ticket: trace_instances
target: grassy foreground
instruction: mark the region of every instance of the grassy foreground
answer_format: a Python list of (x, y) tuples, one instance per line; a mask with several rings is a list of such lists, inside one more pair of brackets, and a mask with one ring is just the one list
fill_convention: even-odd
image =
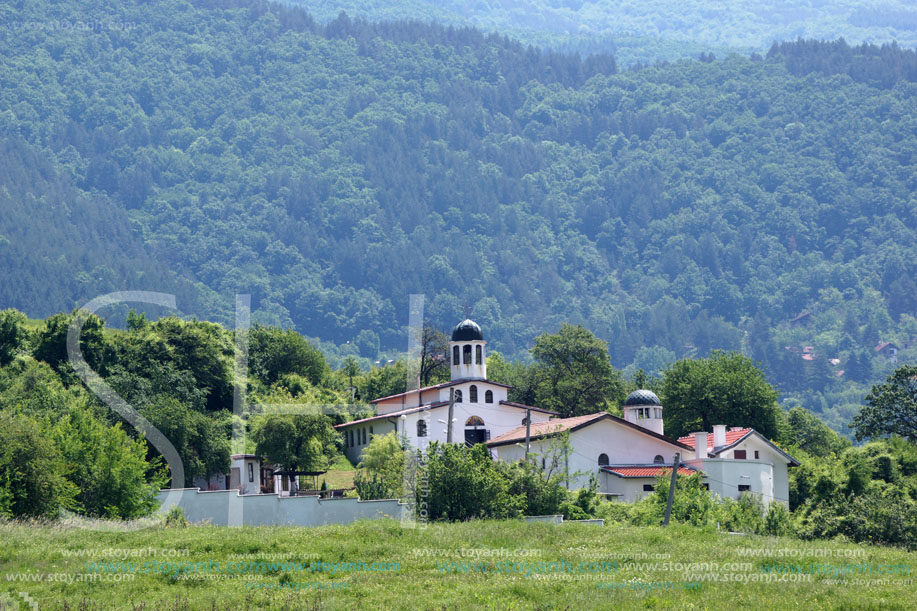
[[(668, 529), (566, 524), (557, 526), (511, 521), (486, 521), (406, 529), (395, 521), (368, 521), (350, 525), (316, 528), (191, 526), (166, 528), (156, 523), (59, 523), (43, 525), (0, 522), (0, 607), (26, 593), (43, 609), (623, 609), (917, 609), (917, 577), (904, 571), (917, 563), (917, 554), (889, 548), (728, 534), (675, 525)], [(130, 565), (168, 563), (133, 574)], [(198, 573), (178, 570), (179, 563), (197, 563)], [(294, 565), (322, 562), (309, 572)], [(810, 573), (778, 574), (772, 571), (794, 569)], [(892, 565), (895, 575), (879, 572)]]

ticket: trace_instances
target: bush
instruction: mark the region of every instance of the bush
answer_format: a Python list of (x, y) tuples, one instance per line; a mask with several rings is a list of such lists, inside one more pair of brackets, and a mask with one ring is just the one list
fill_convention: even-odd
[(163, 523), (165, 527), (186, 527), (188, 524), (183, 508), (176, 506), (171, 507), (165, 515)]
[(8, 516), (55, 517), (62, 508), (72, 508), (77, 489), (64, 476), (65, 468), (61, 453), (45, 435), (38, 422), (27, 416), (20, 414), (0, 413), (0, 512)]
[(730, 532), (740, 532), (750, 534), (758, 534), (763, 532), (764, 527), (763, 508), (758, 498), (750, 494), (744, 494), (737, 500), (726, 498), (717, 499), (716, 505), (716, 517), (719, 527)]
[(405, 469), (405, 451), (396, 433), (392, 432), (385, 435), (379, 435), (372, 437), (369, 444), (363, 451), (362, 460), (353, 480), (360, 498), (364, 500), (401, 498), (403, 493), (403, 485)]
[(429, 520), (467, 520), (475, 518), (503, 518), (521, 516), (526, 503), (520, 495), (514, 497), (509, 494), (509, 481), (494, 463), (484, 445), (478, 444), (471, 447), (433, 442), (428, 448), (421, 475), (426, 481), (427, 486), (417, 486), (417, 506), (419, 510), (426, 509)]
[(783, 503), (774, 502), (769, 505), (764, 518), (763, 534), (778, 536), (783, 536), (793, 534), (794, 530), (791, 514), (787, 508)]

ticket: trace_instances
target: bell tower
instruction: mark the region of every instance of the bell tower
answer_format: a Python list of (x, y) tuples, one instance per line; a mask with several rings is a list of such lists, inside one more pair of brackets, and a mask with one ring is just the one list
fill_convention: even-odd
[(470, 319), (466, 319), (460, 323), (453, 329), (449, 346), (451, 380), (466, 379), (486, 380), (486, 343), (479, 325)]

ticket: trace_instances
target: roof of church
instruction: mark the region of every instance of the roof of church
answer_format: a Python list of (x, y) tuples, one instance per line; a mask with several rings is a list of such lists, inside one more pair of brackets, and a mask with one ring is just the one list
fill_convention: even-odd
[(333, 426), (336, 429), (348, 426), (384, 419), (396, 417), (430, 409), (434, 409), (446, 406), (449, 404), (447, 400), (433, 403), (379, 415), (373, 416), (336, 425)]
[[(600, 412), (592, 414), (560, 419), (554, 419), (538, 423), (531, 423), (529, 434), (530, 440), (549, 436), (561, 432), (578, 430), (604, 419), (608, 419), (676, 446), (688, 449), (685, 444), (630, 422), (606, 412)], [(486, 443), (491, 447), (516, 443), (525, 439), (526, 435), (526, 426), (522, 425), (504, 434), (494, 438)]]
[(462, 378), (439, 384), (425, 387), (418, 389), (370, 400), (371, 404), (404, 396), (412, 393), (421, 392), (425, 392), (429, 390), (445, 388), (455, 385), (468, 382), (478, 382), (512, 389), (512, 385), (505, 384), (477, 378)]
[(479, 325), (470, 319), (465, 319), (454, 327), (451, 337), (451, 341), (483, 341), (484, 339), (483, 333)]
[(657, 395), (652, 391), (644, 389), (639, 389), (629, 394), (625, 400), (624, 406), (660, 406), (662, 405)]
[[(662, 474), (671, 474), (672, 465), (611, 465), (607, 466), (603, 466), (601, 470), (618, 476), (624, 478), (652, 478), (657, 477)], [(678, 469), (678, 475), (691, 475), (699, 471), (689, 466), (681, 465)]]

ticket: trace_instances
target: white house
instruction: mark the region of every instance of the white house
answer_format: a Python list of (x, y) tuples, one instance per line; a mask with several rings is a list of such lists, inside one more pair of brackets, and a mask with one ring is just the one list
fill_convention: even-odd
[[(547, 468), (557, 453), (551, 446), (559, 432), (569, 432), (570, 449), (557, 466), (569, 476), (568, 488), (582, 488), (592, 475), (597, 479), (599, 493), (613, 500), (636, 501), (652, 492), (659, 474), (671, 473), (675, 452), (679, 453), (679, 474), (686, 475), (700, 471), (703, 481), (710, 491), (723, 497), (737, 498), (747, 492), (757, 494), (765, 506), (773, 501), (789, 503), (787, 467), (799, 465), (797, 461), (751, 428), (735, 428), (727, 431), (725, 425), (716, 425), (712, 435), (701, 432), (675, 440), (663, 435), (663, 408), (657, 396), (649, 390), (638, 390), (628, 396), (623, 406), (624, 419), (604, 412), (570, 418), (552, 420), (532, 427), (530, 434), (530, 450), (536, 462)], [(512, 431), (487, 443), (500, 460), (516, 461), (525, 457), (525, 426)]]
[(471, 320), (464, 320), (454, 328), (449, 345), (451, 381), (376, 399), (370, 402), (376, 409), (376, 415), (334, 426), (344, 435), (346, 456), (356, 463), (373, 435), (382, 435), (395, 431), (412, 447), (423, 449), (432, 441), (446, 442), (449, 435), (448, 416), (451, 397), (453, 407), (451, 441), (459, 443), (484, 443), (525, 424), (526, 413), (531, 413), (532, 424), (544, 422), (558, 413), (546, 409), (514, 403), (507, 400), (508, 385), (486, 380), (486, 344), (480, 327)]

